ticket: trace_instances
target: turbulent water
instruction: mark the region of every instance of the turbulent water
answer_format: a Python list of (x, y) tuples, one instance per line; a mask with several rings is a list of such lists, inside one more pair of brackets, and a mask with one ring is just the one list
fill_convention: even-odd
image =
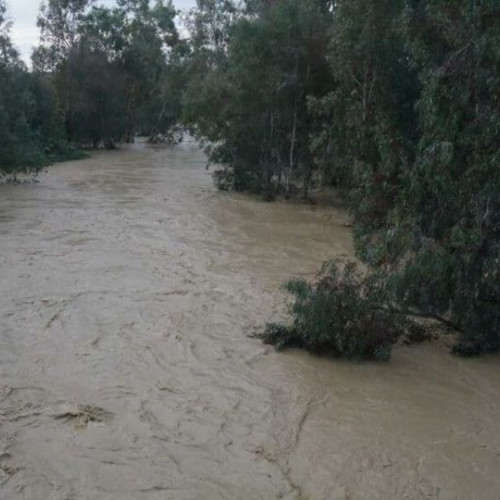
[(443, 346), (398, 347), (389, 364), (355, 364), (319, 359), (297, 351), (276, 353), (249, 336), (255, 327), (283, 314), (283, 299), (277, 285), (289, 276), (314, 272), (325, 257), (352, 254), (352, 244), (343, 213), (330, 209), (283, 203), (266, 204), (248, 197), (214, 192), (203, 156), (194, 145), (151, 149), (141, 144), (127, 150), (94, 154), (89, 160), (53, 166), (37, 183), (0, 185), (0, 499), (176, 499), (500, 499), (500, 367), (498, 357), (464, 360), (449, 356)]

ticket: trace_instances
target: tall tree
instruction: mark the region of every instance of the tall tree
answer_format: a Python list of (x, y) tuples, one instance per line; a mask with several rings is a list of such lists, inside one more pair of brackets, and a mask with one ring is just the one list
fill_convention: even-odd
[(69, 53), (79, 40), (80, 31), (80, 27), (84, 14), (96, 0), (43, 0), (41, 4), (37, 24), (40, 29), (40, 46), (35, 49), (33, 57), (34, 66), (41, 71), (53, 71), (66, 59)]
[(417, 107), (420, 127), (420, 138), (414, 167), (406, 171), (402, 181), (403, 186), (396, 208), (411, 225), (411, 237), (406, 240), (406, 255), (411, 256), (403, 267), (400, 293), (409, 304), (424, 310), (450, 313), (452, 321), (463, 331), (463, 342), (457, 349), (465, 352), (495, 350), (500, 348), (500, 155), (500, 44), (500, 4), (492, 0), (444, 3), (436, 0), (426, 0), (417, 3), (406, 12), (409, 43), (414, 64), (418, 68), (422, 91)]
[(126, 128), (125, 78), (117, 64), (109, 61), (106, 53), (93, 47), (83, 40), (70, 51), (65, 64), (65, 68), (71, 90), (71, 101), (68, 111), (66, 123), (69, 137), (80, 146), (96, 148), (103, 144), (106, 148), (114, 148), (117, 143), (121, 141), (125, 134)]
[(234, 4), (225, 1), (226, 15), (212, 11), (213, 3), (201, 2), (193, 20), (194, 33), (192, 75), (186, 97), (185, 117), (199, 135), (217, 145), (211, 149), (211, 159), (227, 166), (226, 170), (219, 174), (219, 180), (237, 189), (259, 192), (270, 198), (279, 190), (290, 191), (292, 180), (301, 178), (305, 195), (311, 179), (313, 161), (310, 156), (308, 139), (311, 123), (306, 104), (308, 95), (322, 95), (328, 71), (324, 56), (325, 52), (327, 23), (318, 3), (289, 0), (271, 4), (260, 2), (248, 3), (245, 9), (238, 11)]
[(34, 172), (54, 159), (74, 154), (61, 135), (61, 124), (57, 112), (57, 101), (54, 89), (48, 80), (41, 75), (28, 73), (10, 39), (10, 23), (8, 22), (5, 2), (0, 0), (0, 176), (6, 175), (15, 176), (18, 172), (27, 173)]
[(38, 23), (41, 29), (41, 45), (34, 53), (34, 67), (40, 72), (51, 73), (63, 106), (67, 135), (69, 139), (80, 145), (93, 146), (105, 145), (110, 147), (122, 140), (131, 141), (137, 132), (162, 136), (178, 121), (180, 98), (178, 75), (169, 65), (170, 58), (177, 60), (181, 53), (181, 43), (174, 21), (176, 13), (171, 1), (156, 0), (154, 4), (148, 0), (120, 0), (116, 6), (111, 8), (95, 5), (94, 0), (48, 0), (42, 4)]
[(110, 60), (119, 66), (126, 80), (125, 99), (127, 111), (126, 120), (125, 139), (130, 142), (137, 130), (146, 135), (160, 135), (172, 126), (171, 120), (165, 119), (179, 103), (173, 104), (171, 110), (167, 112), (170, 102), (175, 99), (179, 102), (180, 98), (177, 94), (166, 91), (176, 86), (171, 82), (165, 83), (173, 75), (169, 68), (169, 60), (176, 61), (182, 51), (182, 44), (174, 20), (177, 13), (170, 1), (157, 0), (153, 5), (147, 0), (120, 0), (115, 8), (94, 7), (84, 19), (81, 26), (81, 32), (95, 46), (106, 52)]

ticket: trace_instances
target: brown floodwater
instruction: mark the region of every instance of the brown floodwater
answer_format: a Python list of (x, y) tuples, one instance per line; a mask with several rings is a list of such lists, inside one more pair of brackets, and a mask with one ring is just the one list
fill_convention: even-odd
[(287, 277), (314, 272), (326, 257), (352, 255), (352, 242), (344, 213), (334, 209), (278, 202), (269, 205), (247, 196), (215, 192), (201, 152), (192, 143), (170, 148), (138, 145), (125, 150), (95, 153), (90, 159), (53, 166), (37, 183), (0, 185), (0, 499), (108, 499), (112, 500), (187, 499), (500, 499), (500, 365), (498, 356), (463, 361), (449, 355), (443, 345), (397, 347), (389, 364), (351, 363), (319, 359), (298, 351), (276, 353), (249, 336), (255, 327), (284, 315), (284, 300), (278, 286)]

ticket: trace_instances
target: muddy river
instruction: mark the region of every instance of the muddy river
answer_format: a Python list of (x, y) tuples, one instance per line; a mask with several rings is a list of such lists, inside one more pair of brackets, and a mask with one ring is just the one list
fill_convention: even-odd
[(0, 498), (45, 500), (254, 499), (500, 499), (500, 365), (498, 356), (464, 361), (448, 355), (444, 346), (430, 345), (397, 348), (389, 364), (332, 362), (295, 351), (276, 353), (248, 335), (256, 326), (283, 314), (283, 297), (277, 286), (285, 277), (314, 272), (325, 257), (352, 253), (352, 244), (343, 213), (331, 209), (284, 203), (266, 204), (245, 196), (215, 192), (201, 152), (193, 145), (154, 148), (139, 144), (129, 149), (94, 154), (91, 159), (54, 166), (34, 184), (0, 185)]

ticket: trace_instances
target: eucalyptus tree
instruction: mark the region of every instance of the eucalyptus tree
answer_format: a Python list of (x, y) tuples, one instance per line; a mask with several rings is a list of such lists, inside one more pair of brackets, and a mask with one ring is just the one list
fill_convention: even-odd
[(232, 27), (241, 16), (241, 11), (233, 0), (197, 0), (197, 5), (188, 15), (184, 22), (189, 34), (189, 57), (187, 63), (188, 81), (183, 110), (183, 120), (199, 138), (205, 137), (217, 142), (221, 123), (222, 102), (218, 102), (218, 97), (224, 85), (224, 73), (228, 66), (227, 50), (230, 39)]
[(26, 71), (20, 60), (17, 52), (11, 43), (10, 30), (11, 25), (7, 18), (7, 9), (4, 1), (0, 0), (0, 174), (4, 175), (11, 172), (15, 172), (22, 165), (35, 165), (39, 163), (36, 159), (29, 158), (28, 150), (23, 148), (23, 141), (30, 136), (25, 113), (29, 97), (28, 88), (25, 75)]
[(12, 43), (10, 36), (10, 29), (5, 2), (0, 0), (0, 176), (8, 175), (13, 176), (20, 172), (25, 173), (35, 172), (51, 161), (73, 153), (62, 138), (59, 118), (57, 112), (57, 101), (54, 89), (48, 80), (39, 75), (29, 73)]
[(289, 342), (315, 349), (318, 341), (328, 343), (340, 355), (345, 341), (354, 342), (358, 355), (375, 354), (363, 328), (346, 336), (346, 327), (328, 314), (343, 315), (359, 307), (361, 317), (376, 323), (382, 316), (388, 342), (377, 336), (377, 344), (385, 348), (394, 341), (394, 330), (387, 321), (393, 315), (396, 327), (402, 316), (422, 316), (434, 319), (461, 333), (454, 350), (465, 355), (500, 349), (500, 133), (500, 4), (494, 0), (442, 1), (337, 0), (330, 11), (333, 17), (328, 57), (332, 71), (331, 89), (323, 98), (310, 98), (310, 110), (317, 124), (317, 133), (312, 133), (312, 149), (320, 170), (346, 189), (349, 206), (354, 217), (357, 256), (369, 267), (363, 277), (341, 276), (336, 267), (313, 287), (303, 282), (293, 283), (287, 288), (295, 295), (293, 329), (270, 324), (264, 338), (277, 344)]
[(68, 139), (82, 146), (105, 146), (112, 147), (121, 140), (131, 141), (137, 132), (146, 133), (151, 136), (163, 134), (178, 121), (180, 96), (179, 84), (174, 80), (166, 82), (172, 74), (168, 66), (172, 53), (177, 50), (180, 42), (174, 20), (176, 13), (171, 1), (156, 0), (154, 4), (148, 0), (119, 0), (115, 7), (103, 7), (93, 0), (48, 0), (42, 3), (38, 24), (41, 30), (41, 45), (35, 52), (33, 58), (35, 68), (39, 73), (51, 74), (62, 103)]
[(408, 304), (421, 310), (445, 313), (462, 332), (463, 341), (456, 350), (465, 353), (500, 349), (500, 125), (500, 5), (495, 0), (472, 0), (468, 2), (443, 2), (435, 0), (424, 0), (406, 11), (406, 25), (412, 62), (418, 70), (422, 90), (417, 106), (420, 136), (414, 168), (406, 170), (396, 208), (411, 229), (404, 241), (405, 255), (411, 256), (403, 267), (400, 293)]
[(67, 140), (78, 142), (78, 138), (71, 133), (69, 119), (74, 101), (72, 83), (76, 80), (71, 77), (68, 62), (71, 53), (81, 41), (80, 27), (83, 17), (95, 0), (43, 0), (41, 4), (37, 24), (40, 30), (40, 45), (33, 51), (32, 58), (34, 72), (39, 75), (46, 75), (50, 77), (56, 90), (65, 126), (65, 134)]
[(148, 0), (119, 0), (115, 8), (93, 7), (83, 20), (81, 27), (82, 34), (95, 46), (106, 52), (110, 61), (121, 69), (125, 79), (125, 90), (126, 120), (125, 139), (130, 142), (137, 131), (150, 136), (160, 135), (173, 125), (172, 119), (165, 119), (174, 113), (176, 122), (180, 98), (178, 91), (172, 92), (172, 88), (177, 88), (174, 82), (170, 81), (173, 73), (168, 62), (176, 60), (182, 52), (182, 43), (174, 21), (177, 14), (171, 1), (158, 0), (153, 4)]
[(309, 152), (309, 135), (311, 122), (307, 109), (307, 96), (322, 94), (328, 71), (325, 59), (327, 20), (317, 1), (287, 0), (273, 3), (263, 2), (249, 2), (243, 5), (227, 2), (218, 2), (219, 9), (214, 9), (215, 2), (200, 2), (191, 24), (194, 30), (191, 80), (185, 99), (185, 117), (199, 135), (212, 143), (211, 159), (225, 166), (225, 170), (217, 174), (222, 185), (264, 194), (268, 198), (272, 198), (279, 189), (289, 193), (293, 181), (300, 179), (306, 196), (311, 179), (313, 162)]
[[(359, 256), (383, 277), (387, 285), (388, 301), (411, 313), (435, 318), (461, 332), (461, 341), (454, 350), (466, 354), (500, 349), (500, 177), (499, 163), (500, 97), (497, 91), (500, 80), (500, 5), (495, 1), (445, 2), (438, 0), (424, 0), (400, 5), (400, 15), (388, 16), (399, 22), (392, 28), (395, 44), (384, 45), (384, 36), (378, 37), (377, 56), (385, 60), (383, 67), (396, 70), (388, 80), (377, 71), (383, 87), (373, 84), (373, 109), (383, 104), (382, 113), (377, 115), (372, 140), (373, 148), (364, 149), (364, 128), (360, 127), (360, 143), (348, 144), (347, 157), (355, 161), (351, 174), (356, 181), (352, 188)], [(361, 43), (363, 30), (348, 49), (354, 55)], [(372, 26), (384, 28), (381, 21), (387, 14), (388, 5), (379, 7), (381, 20)], [(358, 94), (359, 110), (357, 116), (364, 116), (362, 85)], [(366, 152), (374, 151), (375, 162), (366, 161)], [(367, 17), (365, 8), (352, 18)], [(354, 74), (358, 83), (364, 82)], [(348, 2), (350, 8), (357, 2)], [(361, 160), (361, 169), (355, 164)]]
[[(333, 183), (350, 189), (350, 205), (353, 209), (359, 226), (363, 225), (363, 234), (374, 234), (380, 228), (397, 192), (398, 179), (401, 171), (413, 162), (417, 138), (417, 122), (414, 109), (419, 90), (419, 85), (415, 71), (410, 67), (405, 37), (401, 27), (401, 17), (406, 0), (338, 0), (335, 5), (328, 55), (333, 77), (330, 86), (330, 91), (321, 99), (310, 99), (310, 112), (317, 118), (319, 131), (313, 138), (312, 147), (319, 166), (323, 171), (326, 179)], [(363, 241), (371, 241), (371, 236), (366, 240), (358, 238), (359, 250), (365, 253)]]
[(106, 53), (94, 47), (84, 39), (69, 52), (65, 63), (71, 89), (71, 102), (66, 119), (68, 137), (79, 146), (87, 148), (97, 148), (101, 145), (109, 149), (114, 148), (125, 136), (126, 129), (125, 78), (120, 70), (119, 66), (109, 61)]
[(78, 42), (80, 38), (80, 26), (84, 15), (95, 2), (95, 0), (43, 0), (41, 4), (37, 24), (40, 30), (40, 45), (35, 50), (33, 56), (33, 62), (35, 67), (42, 71), (53, 71), (59, 67), (65, 60), (70, 52)]

